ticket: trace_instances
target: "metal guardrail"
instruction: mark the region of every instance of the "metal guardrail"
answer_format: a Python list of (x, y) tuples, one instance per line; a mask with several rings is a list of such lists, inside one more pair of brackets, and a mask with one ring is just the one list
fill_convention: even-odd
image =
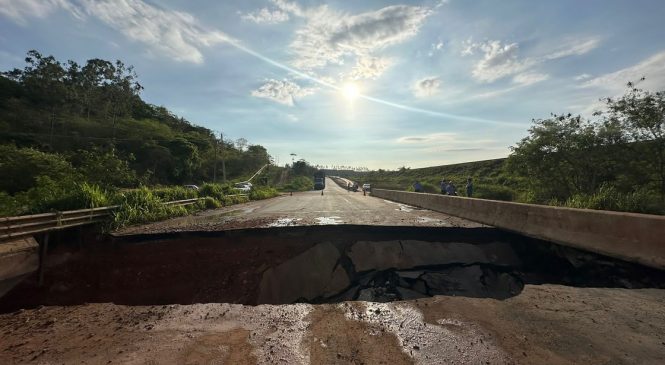
[[(30, 236), (37, 234), (60, 230), (74, 227), (104, 222), (119, 205), (113, 206), (85, 209), (28, 215), (11, 217), (0, 217), (0, 242), (7, 241), (11, 239), (20, 238)], [(169, 206), (185, 206), (195, 204), (199, 201), (206, 198), (194, 198), (167, 202), (162, 204)], [(225, 195), (228, 196), (248, 196), (248, 194)]]

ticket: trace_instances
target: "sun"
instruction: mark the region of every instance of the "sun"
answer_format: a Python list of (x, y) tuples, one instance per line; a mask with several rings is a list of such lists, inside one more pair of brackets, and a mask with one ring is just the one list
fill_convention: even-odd
[(342, 90), (341, 90), (344, 96), (349, 100), (353, 100), (357, 98), (360, 94), (360, 90), (357, 84), (352, 82), (348, 82), (343, 86)]

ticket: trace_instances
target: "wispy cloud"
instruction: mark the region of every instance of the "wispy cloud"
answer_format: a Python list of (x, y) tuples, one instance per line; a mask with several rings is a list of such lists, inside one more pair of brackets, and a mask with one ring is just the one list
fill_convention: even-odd
[(591, 51), (599, 46), (600, 41), (597, 37), (589, 39), (571, 42), (559, 48), (544, 56), (544, 59), (549, 60), (557, 59), (577, 55), (583, 55)]
[(124, 0), (120, 1), (112, 0), (82, 0), (81, 2), (87, 14), (95, 17), (132, 40), (147, 44), (151, 49), (170, 57), (177, 61), (190, 62), (200, 64), (204, 60), (202, 49), (231, 40), (229, 36), (219, 31), (205, 29), (200, 25), (200, 21), (188, 13), (163, 9), (139, 0)]
[(634, 65), (590, 79), (584, 82), (580, 87), (595, 87), (617, 92), (621, 91), (626, 88), (627, 82), (638, 82), (643, 76), (647, 79), (639, 86), (649, 89), (661, 89), (665, 87), (665, 51), (661, 51)]
[(332, 64), (338, 65), (344, 63), (346, 57), (353, 57), (357, 58), (371, 56), (376, 52), (387, 47), (403, 42), (417, 34), (424, 21), (432, 12), (429, 8), (416, 6), (394, 5), (377, 10), (354, 15), (350, 15), (332, 10), (328, 6), (323, 6), (303, 12), (308, 22), (304, 27), (296, 31), (295, 38), (289, 47), (296, 57), (292, 62), (295, 67), (307, 70), (320, 68)]
[(376, 79), (382, 75), (392, 64), (391, 60), (387, 58), (368, 56), (357, 57), (356, 63), (349, 76), (350, 78), (355, 80), (362, 79)]
[(252, 91), (251, 95), (256, 97), (269, 99), (278, 103), (290, 106), (294, 106), (297, 100), (305, 96), (312, 94), (315, 90), (314, 88), (309, 88), (303, 87), (289, 80), (283, 80), (267, 79), (264, 84), (257, 89)]
[(526, 72), (517, 75), (513, 77), (513, 83), (515, 83), (523, 86), (527, 86), (549, 79), (549, 75), (540, 73), (530, 72)]
[(458, 135), (457, 133), (434, 133), (430, 134), (417, 136), (404, 136), (397, 139), (397, 143), (437, 143), (454, 141)]
[(440, 52), (443, 50), (444, 44), (442, 41), (437, 41), (439, 42), (433, 43), (431, 45), (428, 54), (429, 57), (433, 57), (436, 53)]
[(416, 81), (412, 88), (415, 96), (420, 97), (428, 97), (436, 94), (440, 91), (441, 81), (439, 77), (429, 77)]
[(271, 10), (267, 8), (263, 8), (257, 11), (242, 15), (241, 18), (244, 20), (253, 22), (259, 24), (275, 24), (287, 21), (290, 19), (288, 13), (281, 10)]
[(506, 44), (496, 40), (473, 44), (466, 48), (463, 53), (470, 55), (474, 53), (474, 49), (480, 50), (484, 56), (473, 66), (472, 75), (476, 80), (483, 82), (492, 82), (498, 79), (518, 73), (525, 70), (535, 64), (531, 59), (518, 59), (518, 51), (519, 47), (517, 43)]
[(27, 19), (33, 17), (40, 18), (44, 18), (55, 10), (67, 4), (66, 2), (58, 0), (0, 0), (0, 14), (11, 19), (18, 24), (25, 25), (27, 24)]
[(91, 17), (104, 23), (134, 41), (140, 42), (148, 46), (150, 50), (169, 57), (174, 60), (199, 64), (204, 62), (202, 50), (211, 46), (233, 40), (223, 32), (204, 28), (199, 20), (189, 13), (161, 8), (140, 0), (27, 0), (14, 1), (10, 0), (0, 0), (0, 14), (8, 17), (21, 24), (25, 23), (27, 18), (31, 17), (44, 18), (57, 9), (63, 9), (69, 12), (75, 17), (82, 20)]
[(519, 45), (515, 43), (506, 43), (495, 40), (474, 43), (471, 38), (463, 42), (461, 54), (465, 56), (470, 56), (478, 52), (482, 53), (482, 58), (475, 63), (472, 70), (472, 77), (478, 81), (489, 83), (510, 76), (516, 75), (513, 81), (520, 84), (530, 84), (548, 79), (543, 74), (535, 73), (530, 70), (543, 63), (566, 57), (584, 55), (599, 46), (600, 42), (596, 37), (567, 43), (542, 56), (530, 57), (519, 57)]

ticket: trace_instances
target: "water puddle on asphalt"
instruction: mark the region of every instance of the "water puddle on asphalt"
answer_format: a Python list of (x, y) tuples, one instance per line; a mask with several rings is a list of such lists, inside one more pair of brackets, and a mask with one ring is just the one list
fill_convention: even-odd
[(315, 218), (316, 222), (316, 224), (321, 225), (334, 225), (343, 223), (343, 221), (341, 221), (339, 216), (332, 216), (330, 217), (319, 217)]
[(296, 218), (279, 218), (279, 219), (266, 225), (266, 227), (283, 227), (294, 226), (302, 219)]
[(406, 212), (410, 212), (414, 210), (418, 210), (420, 208), (418, 208), (411, 206), (387, 200), (384, 199), (384, 203), (385, 202), (398, 205), (398, 208), (394, 208), (396, 209), (394, 210)]

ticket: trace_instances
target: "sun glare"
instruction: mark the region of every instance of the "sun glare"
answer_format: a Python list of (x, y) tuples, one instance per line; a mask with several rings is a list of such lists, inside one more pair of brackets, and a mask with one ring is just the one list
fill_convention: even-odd
[(360, 94), (360, 92), (359, 88), (357, 84), (352, 82), (350, 82), (345, 84), (342, 90), (343, 94), (348, 100), (352, 100), (357, 98)]

